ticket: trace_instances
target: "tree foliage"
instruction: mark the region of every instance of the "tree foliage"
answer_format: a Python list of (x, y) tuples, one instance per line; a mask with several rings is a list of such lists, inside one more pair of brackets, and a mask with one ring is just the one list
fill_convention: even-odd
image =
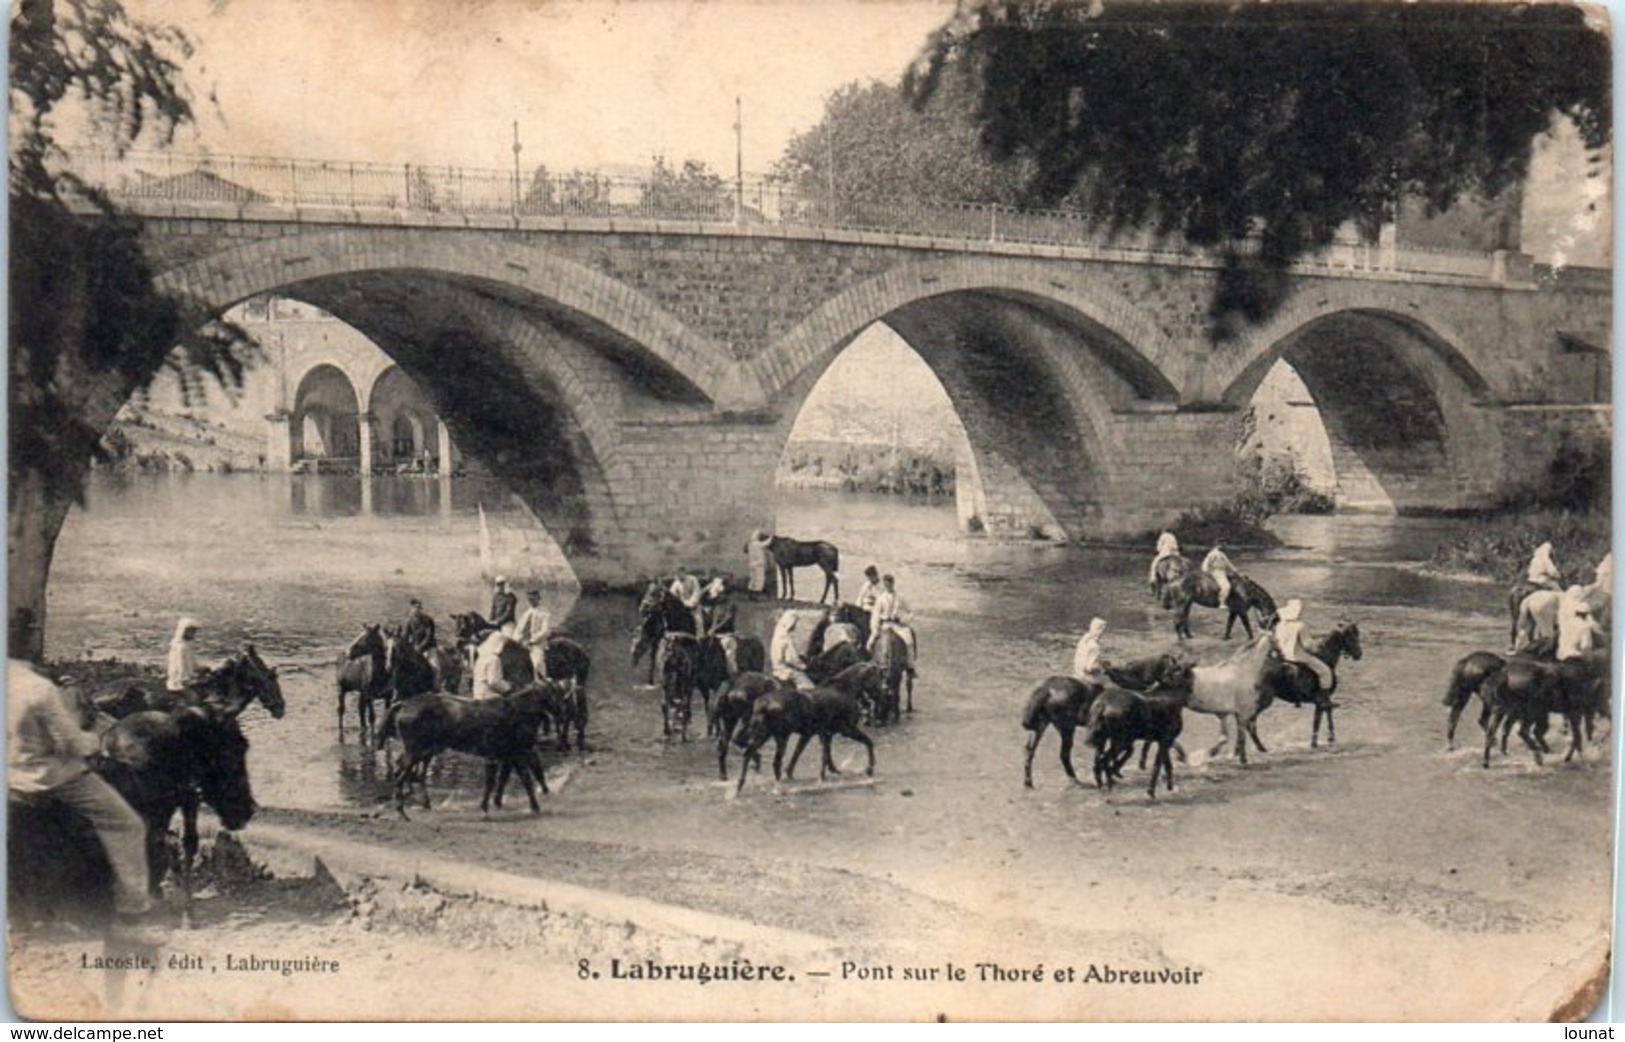
[(155, 291), (136, 222), (121, 218), (105, 194), (76, 176), (56, 139), (64, 124), (88, 125), (101, 147), (122, 153), (139, 140), (165, 144), (194, 114), (180, 71), (191, 45), (180, 31), (132, 19), (117, 0), (23, 0), (12, 9), (11, 34), (9, 189), (11, 249), (9, 478), (14, 497), (24, 473), (41, 477), (53, 495), (78, 494), (80, 478), (99, 440), (106, 397), (142, 386), (165, 364), (176, 372), (188, 396), (201, 392), (205, 376), (228, 386), (238, 385), (252, 346), (239, 328), (223, 324), (188, 329), (180, 305)]
[(729, 187), (718, 174), (702, 161), (691, 159), (685, 160), (680, 169), (672, 167), (663, 156), (655, 156), (650, 177), (643, 187), (641, 206), (644, 212), (657, 216), (679, 216), (700, 219), (732, 219), (733, 208)]
[(975, 202), (1013, 204), (1020, 201), (1029, 172), (1024, 163), (996, 161), (980, 148), (980, 129), (975, 119), (975, 83), (962, 66), (955, 66), (951, 75), (925, 105), (913, 106), (898, 85), (876, 81), (846, 84), (828, 97), (819, 124), (793, 137), (775, 168), (775, 177), (792, 185), (801, 198), (833, 202), (836, 208), (903, 200), (937, 203)]
[(996, 160), (1028, 163), (1021, 198), (1030, 205), (1051, 205), (1069, 197), (1109, 227), (1141, 226), (1219, 250), (1226, 263), (1213, 304), (1217, 334), (1270, 313), (1284, 299), (1286, 267), (1327, 243), (1347, 221), (1371, 234), (1394, 217), (1402, 196), (1418, 196), (1440, 211), (1470, 193), (1493, 199), (1527, 175), (1532, 140), (1562, 114), (1575, 121), (1588, 148), (1607, 144), (1611, 129), (1609, 41), (1579, 5), (1552, 3), (1327, 3), (1319, 0), (1255, 3), (986, 0), (966, 6), (932, 38), (904, 84), (915, 104), (926, 105), (965, 67), (978, 79), (976, 118), (984, 148)]

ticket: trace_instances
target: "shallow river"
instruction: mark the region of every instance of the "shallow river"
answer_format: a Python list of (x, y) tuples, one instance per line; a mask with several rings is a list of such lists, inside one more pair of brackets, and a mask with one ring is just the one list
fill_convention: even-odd
[[(1536, 768), (1523, 750), (1479, 768), (1468, 717), (1459, 750), (1445, 751), (1442, 694), (1451, 663), (1471, 650), (1505, 646), (1497, 586), (1425, 575), (1413, 566), (1460, 530), (1452, 521), (1354, 517), (1281, 519), (1282, 549), (1232, 554), (1239, 566), (1281, 599), (1301, 597), (1311, 632), (1346, 618), (1359, 622), (1366, 656), (1340, 667), (1337, 747), (1309, 749), (1310, 711), (1275, 705), (1259, 719), (1268, 751), (1246, 767), (1205, 756), (1219, 729), (1212, 718), (1187, 713), (1178, 791), (1151, 803), (1137, 771), (1116, 795), (1064, 784), (1053, 734), (1037, 752), (1034, 792), (1023, 791), (1021, 708), (1034, 683), (1069, 666), (1075, 641), (1094, 614), (1107, 618), (1106, 654), (1124, 660), (1171, 646), (1171, 619), (1152, 604), (1144, 582), (1151, 547), (1127, 553), (961, 540), (951, 506), (815, 493), (782, 497), (779, 532), (837, 542), (850, 597), (867, 562), (894, 573), (915, 612), (922, 652), (914, 716), (876, 731), (877, 775), (863, 782), (861, 748), (837, 738), (843, 782), (749, 780), (741, 799), (718, 781), (715, 744), (662, 742), (658, 702), (627, 662), (633, 598), (548, 592), (557, 619), (593, 652), (591, 753), (549, 759), (556, 791), (537, 820), (512, 809), (480, 827), (475, 765), (449, 755), (429, 777), (437, 806), (399, 823), (386, 803), (385, 757), (336, 732), (333, 662), (364, 621), (399, 619), (414, 594), (439, 618), (489, 603), (479, 572), (477, 503), (510, 539), (522, 525), (498, 489), (417, 481), (376, 478), (364, 511), (355, 478), (200, 477), (97, 481), (62, 533), (50, 587), (48, 653), (160, 661), (177, 615), (201, 618), (203, 659), (214, 662), (250, 639), (283, 671), (288, 716), (273, 722), (256, 706), (245, 717), (256, 798), (287, 816), (318, 814), (357, 834), (518, 871), (538, 870), (749, 915), (704, 888), (708, 873), (743, 856), (782, 884), (815, 867), (829, 880), (817, 904), (778, 901), (768, 920), (861, 938), (900, 938), (952, 953), (966, 913), (1014, 923), (1002, 939), (1042, 954), (1063, 924), (1097, 938), (1145, 938), (1154, 957), (1230, 966), (1237, 989), (1204, 1015), (1260, 1016), (1246, 997), (1287, 978), (1304, 983), (1267, 1015), (1462, 1018), (1467, 994), (1434, 988), (1470, 961), (1482, 996), (1521, 958), (1546, 967), (1602, 928), (1609, 914), (1610, 738), (1578, 764)], [(1227, 653), (1217, 612), (1197, 610), (1190, 650), (1208, 661)], [(741, 628), (766, 637), (771, 605), (744, 603)], [(1414, 953), (1396, 961), (1395, 937), (1419, 939)], [(1379, 991), (1342, 989), (1351, 972)], [(1089, 751), (1080, 745), (1075, 760), (1087, 779)], [(816, 779), (813, 749), (799, 777)]]

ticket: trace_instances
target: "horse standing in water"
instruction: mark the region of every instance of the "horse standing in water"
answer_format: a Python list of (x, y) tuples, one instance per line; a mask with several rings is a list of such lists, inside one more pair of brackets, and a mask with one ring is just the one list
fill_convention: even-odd
[(207, 672), (187, 690), (180, 692), (131, 685), (117, 696), (100, 695), (92, 699), (93, 710), (116, 720), (144, 710), (171, 711), (192, 706), (205, 706), (234, 719), (252, 703), (259, 702), (275, 720), (285, 716), (286, 706), (276, 669), (265, 664), (253, 644), (247, 644), (240, 656), (226, 659), (219, 667)]
[(1241, 621), (1249, 641), (1255, 636), (1248, 615), (1249, 611), (1256, 611), (1260, 629), (1273, 629), (1277, 615), (1277, 607), (1273, 599), (1263, 587), (1244, 575), (1235, 575), (1227, 601), (1221, 606), (1217, 581), (1206, 572), (1195, 570), (1186, 558), (1167, 558), (1158, 564), (1158, 579), (1155, 591), (1160, 604), (1176, 613), (1174, 628), (1177, 637), (1190, 638), (1189, 614), (1193, 605), (1215, 608), (1224, 607), (1228, 613), (1223, 639), (1230, 640), (1236, 621)]
[(1071, 759), (1076, 729), (1086, 724), (1090, 707), (1102, 689), (1101, 685), (1084, 682), (1072, 676), (1056, 675), (1048, 678), (1036, 687), (1028, 699), (1021, 718), (1022, 727), (1030, 733), (1025, 746), (1024, 787), (1033, 789), (1032, 764), (1037, 747), (1047, 728), (1054, 727), (1060, 735), (1060, 761), (1069, 779), (1079, 784)]
[(381, 625), (365, 624), (362, 632), (350, 645), (337, 667), (337, 720), (340, 743), (344, 741), (344, 711), (346, 693), (356, 693), (357, 728), (364, 734), (372, 731), (377, 721), (373, 702), (387, 696), (388, 679), (386, 665), (386, 647)]
[(647, 683), (652, 687), (655, 682), (655, 655), (667, 633), (684, 633), (692, 635), (696, 633), (696, 623), (693, 613), (662, 583), (656, 580), (647, 587), (638, 607), (638, 617), (631, 648), (632, 664), (634, 668), (645, 654), (651, 656)]
[(1260, 752), (1266, 751), (1256, 733), (1256, 718), (1273, 698), (1273, 686), (1267, 674), (1274, 651), (1273, 637), (1266, 633), (1226, 660), (1213, 665), (1194, 667), (1191, 671), (1191, 694), (1184, 708), (1220, 717), (1222, 733), (1220, 741), (1212, 747), (1208, 755), (1213, 756), (1230, 741), (1230, 727), (1235, 727), (1234, 750), (1241, 763), (1246, 765), (1246, 740), (1249, 733)]
[(1355, 661), (1361, 659), (1363, 653), (1358, 626), (1352, 622), (1341, 622), (1322, 638), (1304, 643), (1304, 650), (1326, 665), (1332, 672), (1332, 687), (1323, 690), (1316, 675), (1307, 667), (1284, 661), (1269, 670), (1272, 697), (1297, 706), (1312, 704), (1315, 708), (1312, 730), (1311, 748), (1317, 747), (1322, 716), (1326, 720), (1329, 744), (1335, 744), (1334, 703), (1331, 698), (1337, 687), (1336, 666), (1344, 654)]
[[(912, 714), (913, 675), (908, 671), (908, 649), (905, 640), (890, 628), (883, 627), (881, 633), (875, 638), (872, 660), (881, 670), (884, 681), (884, 694), (875, 718), (880, 723), (900, 721), (902, 711)], [(902, 708), (902, 690), (906, 684), (906, 708)]]
[(778, 568), (778, 587), (781, 599), (795, 600), (794, 569), (801, 567), (818, 566), (825, 576), (825, 584), (818, 603), (822, 604), (833, 590), (835, 604), (840, 604), (838, 579), (839, 551), (834, 544), (824, 541), (805, 542), (775, 535), (768, 544), (768, 552)]

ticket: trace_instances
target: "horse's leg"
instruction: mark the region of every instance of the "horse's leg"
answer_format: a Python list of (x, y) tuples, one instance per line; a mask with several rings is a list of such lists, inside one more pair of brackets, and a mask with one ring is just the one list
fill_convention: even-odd
[(1459, 720), (1465, 708), (1465, 700), (1463, 702), (1450, 708), (1447, 726), (1447, 749), (1454, 750), (1454, 737)]
[(1569, 750), (1564, 759), (1565, 764), (1579, 754), (1583, 760), (1583, 741), (1580, 730), (1584, 723), (1580, 712), (1569, 712), (1565, 714), (1571, 735), (1571, 741)]
[[(717, 723), (719, 776), (722, 781), (728, 780), (726, 764), (728, 747), (731, 741), (736, 725), (735, 721), (731, 716)], [(742, 772), (746, 768), (742, 767)]]
[(746, 767), (752, 756), (759, 756), (759, 748), (766, 740), (767, 736), (763, 734), (754, 734), (744, 749), (740, 772), (735, 792), (736, 795), (741, 792), (748, 773)]
[(852, 740), (859, 742), (865, 746), (867, 755), (866, 777), (873, 777), (874, 773), (875, 761), (873, 742), (868, 736), (854, 725), (849, 725), (839, 730), (842, 735)]
[[(1033, 789), (1032, 772), (1032, 765), (1037, 746), (1048, 724), (1048, 720), (1040, 719), (1035, 727), (1031, 732), (1025, 745), (1024, 788)], [(1063, 748), (1062, 761), (1068, 772), (1075, 780), (1075, 776), (1072, 772), (1067, 749)], [(1065, 737), (1063, 733), (1063, 742)]]
[(1254, 637), (1254, 633), (1245, 606), (1238, 616), (1244, 628), (1248, 640), (1251, 641)]
[(774, 771), (775, 781), (781, 780), (784, 755), (787, 744), (788, 736), (774, 735), (775, 747)]
[[(521, 782), (525, 789), (532, 814), (540, 814), (541, 809), (536, 790), (536, 786), (530, 763), (523, 760), (515, 760), (512, 767), (518, 774)], [(504, 763), (505, 768), (509, 765)]]
[[(795, 767), (804, 749), (811, 737), (811, 733), (803, 733), (798, 736), (796, 745), (784, 774), (784, 780), (792, 780)], [(776, 776), (777, 774), (777, 763), (776, 765)]]
[[(488, 814), (489, 807), (493, 793), (497, 789), (499, 763), (494, 760), (487, 760), (484, 766), (484, 785), (480, 808), (483, 815)], [(501, 766), (504, 771), (508, 768), (504, 762)], [(500, 808), (500, 796), (496, 805)]]
[(1543, 766), (1543, 759), (1541, 746), (1531, 734), (1531, 727), (1533, 722), (1528, 716), (1524, 716), (1519, 725), (1519, 737), (1531, 751), (1537, 766)]
[(1322, 704), (1317, 703), (1314, 708), (1314, 713), (1312, 723), (1312, 727), (1311, 748), (1317, 748), (1319, 743), (1319, 734), (1323, 710)]
[(1328, 746), (1335, 745), (1336, 740), (1335, 731), (1335, 724), (1334, 709), (1332, 705), (1328, 704), (1325, 709), (1328, 736), (1327, 741)]
[(1259, 738), (1257, 731), (1257, 716), (1256, 714), (1246, 722), (1245, 728), (1247, 733), (1252, 739), (1257, 751), (1267, 753), (1268, 751)]
[(1507, 755), (1507, 748), (1509, 736), (1515, 724), (1519, 719), (1509, 712), (1505, 719), (1500, 738), (1501, 742), (1501, 751), (1503, 755)]
[[(1063, 767), (1067, 775), (1074, 783), (1078, 783), (1071, 757), (1075, 739), (1075, 726), (1064, 723), (1057, 723), (1056, 726), (1061, 738), (1060, 759)], [(1029, 765), (1032, 757), (1029, 753)]]
[(824, 781), (828, 774), (841, 775), (840, 771), (835, 764), (832, 757), (832, 733), (826, 732), (819, 735), (821, 744), (821, 758), (820, 781)]
[(1152, 743), (1148, 740), (1142, 743), (1139, 764), (1139, 769), (1143, 771), (1146, 769), (1148, 755)]
[(1248, 732), (1248, 726), (1252, 721), (1243, 722), (1237, 714), (1232, 718), (1236, 733), (1235, 750), (1240, 763), (1244, 765), (1248, 763), (1246, 752)]
[(1224, 632), (1223, 639), (1228, 641), (1232, 638), (1234, 625), (1237, 618), (1236, 612), (1228, 604), (1222, 605), (1226, 610), (1228, 615)]
[(345, 738), (343, 719), (344, 720), (345, 701), (343, 688), (340, 687), (337, 698), (337, 715), (338, 737), (340, 744), (344, 744)]
[(914, 676), (912, 672), (906, 672), (904, 682), (906, 683), (907, 695), (906, 713), (912, 714), (913, 710), (912, 701), (912, 697), (914, 682)]
[(1227, 714), (1220, 714), (1219, 718), (1221, 729), (1221, 735), (1219, 741), (1212, 746), (1208, 752), (1209, 759), (1216, 756), (1231, 743), (1231, 716)]
[(1483, 767), (1487, 769), (1490, 765), (1490, 758), (1495, 745), (1496, 733), (1502, 722), (1504, 709), (1485, 707), (1489, 718), (1484, 729), (1484, 744)]

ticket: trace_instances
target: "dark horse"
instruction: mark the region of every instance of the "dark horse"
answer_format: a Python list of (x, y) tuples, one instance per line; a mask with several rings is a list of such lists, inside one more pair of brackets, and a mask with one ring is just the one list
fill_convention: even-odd
[[(863, 699), (879, 697), (882, 679), (880, 672), (872, 663), (858, 663), (834, 678), (829, 684), (804, 691), (784, 687), (764, 693), (752, 703), (747, 729), (735, 739), (744, 748), (743, 761), (759, 760), (759, 750), (770, 738), (776, 743), (775, 778), (792, 778), (794, 767), (809, 740), (815, 735), (821, 739), (822, 751), (820, 781), (830, 773), (840, 773), (831, 757), (831, 738), (838, 733), (864, 745), (868, 756), (866, 775), (874, 775), (873, 741), (858, 728)], [(791, 734), (799, 737), (787, 769), (781, 770), (785, 746)], [(742, 790), (747, 772), (742, 767), (735, 792)]]
[(837, 547), (826, 541), (805, 542), (774, 535), (768, 546), (768, 552), (778, 567), (778, 586), (781, 599), (794, 600), (794, 568), (816, 566), (824, 572), (825, 584), (819, 599), (821, 605), (833, 590), (835, 604), (839, 604), (839, 586), (837, 572), (839, 565), (839, 552)]
[(146, 822), (150, 879), (155, 891), (167, 868), (167, 846), (164, 839), (176, 810), (183, 815), (182, 894), (190, 895), (191, 874), (199, 846), (197, 815), (201, 801), (213, 808), (227, 830), (245, 828), (256, 810), (245, 760), (249, 745), (234, 717), (205, 706), (184, 708), (171, 713), (151, 711), (136, 713), (120, 721), (102, 735), (102, 774)]
[(380, 624), (364, 624), (362, 632), (349, 646), (337, 666), (337, 717), (340, 743), (344, 740), (344, 711), (346, 693), (356, 693), (357, 728), (365, 734), (375, 728), (376, 718), (373, 703), (380, 698), (387, 699), (388, 678), (386, 666), (386, 645)]
[(1296, 706), (1311, 704), (1315, 707), (1312, 729), (1311, 748), (1317, 747), (1321, 720), (1324, 715), (1328, 732), (1328, 744), (1335, 744), (1334, 703), (1331, 698), (1337, 687), (1336, 666), (1344, 654), (1356, 661), (1363, 655), (1357, 623), (1341, 622), (1322, 638), (1304, 643), (1304, 650), (1326, 664), (1332, 671), (1332, 686), (1324, 691), (1313, 671), (1301, 665), (1283, 661), (1267, 670), (1265, 681), (1273, 697)]
[(144, 710), (170, 711), (191, 706), (205, 706), (229, 717), (237, 717), (252, 703), (259, 702), (274, 719), (281, 719), (287, 710), (276, 669), (266, 665), (253, 645), (248, 644), (240, 656), (229, 658), (218, 667), (206, 673), (185, 691), (152, 690), (141, 686), (131, 686), (117, 696), (101, 695), (92, 700), (95, 710), (116, 720)]
[(632, 663), (634, 667), (646, 653), (650, 656), (648, 684), (654, 685), (655, 668), (654, 655), (667, 633), (695, 634), (696, 624), (693, 614), (679, 599), (672, 595), (664, 583), (656, 580), (647, 587), (638, 607), (638, 616), (631, 649)]
[[(900, 721), (902, 711), (912, 714), (913, 675), (908, 671), (908, 651), (906, 641), (891, 629), (884, 627), (874, 641), (872, 660), (880, 669), (883, 677), (884, 695), (880, 703), (876, 718), (879, 723)], [(906, 685), (906, 708), (902, 706), (902, 689)]]
[(690, 741), (689, 731), (692, 715), (692, 705), (699, 654), (699, 639), (692, 634), (671, 632), (663, 637), (656, 655), (661, 682), (662, 700), (663, 736), (668, 740), (673, 736), (674, 728), (683, 743)]
[[(1190, 610), (1193, 604), (1214, 608), (1220, 608), (1217, 582), (1207, 573), (1192, 569), (1187, 560), (1183, 569), (1170, 563), (1184, 558), (1170, 558), (1159, 569), (1159, 577), (1165, 570), (1170, 578), (1159, 581), (1158, 597), (1163, 606), (1177, 612), (1174, 628), (1177, 636), (1188, 638), (1192, 636), (1189, 624)], [(1249, 609), (1257, 612), (1259, 625), (1265, 629), (1273, 629), (1277, 615), (1277, 607), (1272, 597), (1259, 584), (1240, 574), (1234, 577), (1225, 607), (1229, 611), (1223, 638), (1230, 639), (1235, 622), (1240, 620), (1250, 641), (1254, 634), (1248, 615)]]
[(1039, 684), (1029, 697), (1021, 717), (1022, 726), (1029, 734), (1025, 748), (1024, 787), (1033, 788), (1032, 763), (1040, 740), (1048, 727), (1053, 726), (1061, 736), (1060, 760), (1067, 777), (1079, 784), (1071, 759), (1076, 729), (1086, 724), (1090, 707), (1102, 689), (1102, 685), (1084, 682), (1072, 676), (1054, 675)]
[(538, 781), (544, 794), (548, 792), (545, 776), (534, 747), (542, 721), (555, 715), (563, 692), (559, 685), (546, 681), (529, 685), (501, 698), (476, 700), (433, 694), (417, 696), (392, 705), (374, 741), (381, 745), (391, 731), (398, 735), (405, 752), (393, 778), (398, 813), (406, 819), (405, 802), (415, 779), (421, 782), (424, 808), (430, 805), (427, 789), (427, 764), (448, 749), (486, 758), (486, 782), (480, 810), (485, 813), (497, 784), (498, 766), (517, 772), (526, 788), (533, 814), (541, 811), (535, 790)]
[[(586, 690), (591, 668), (591, 656), (579, 643), (567, 637), (556, 635), (549, 638), (543, 652), (544, 678), (536, 678), (529, 652), (512, 639), (504, 643), (499, 653), (504, 680), (517, 687), (542, 679), (549, 679), (563, 684), (563, 697), (556, 720), (550, 718), (544, 723), (549, 727), (558, 723), (558, 751), (570, 751), (570, 731), (575, 733), (577, 751), (586, 751), (585, 734), (590, 714)], [(457, 631), (458, 647), (469, 655), (496, 628), (476, 612), (452, 614)]]
[(1496, 731), (1501, 730), (1503, 754), (1511, 725), (1517, 723), (1521, 740), (1531, 749), (1537, 765), (1543, 765), (1542, 752), (1551, 752), (1545, 741), (1549, 713), (1556, 712), (1564, 716), (1570, 732), (1570, 746), (1564, 762), (1583, 752), (1583, 735), (1590, 735), (1594, 717), (1608, 713), (1610, 668), (1607, 653), (1597, 652), (1563, 661), (1545, 661), (1519, 655), (1508, 659), (1502, 669), (1485, 678), (1479, 693), (1484, 703), (1485, 745), (1483, 764), (1487, 769)]

